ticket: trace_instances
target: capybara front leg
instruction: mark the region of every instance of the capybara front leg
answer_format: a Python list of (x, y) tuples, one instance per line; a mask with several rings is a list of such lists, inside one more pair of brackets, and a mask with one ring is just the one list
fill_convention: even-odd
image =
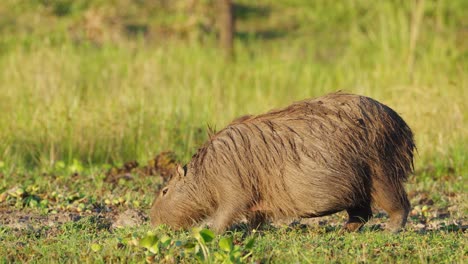
[(225, 216), (217, 216), (214, 220), (213, 227), (212, 227), (215, 233), (220, 234), (221, 234), (227, 229), (231, 222), (231, 221), (232, 220)]
[(221, 234), (233, 224), (234, 220), (234, 218), (238, 212), (230, 211), (232, 210), (228, 210), (222, 209), (224, 210), (218, 210), (215, 215), (213, 221), (213, 232), (214, 230), (216, 234)]
[(214, 216), (213, 220), (213, 224), (212, 228), (217, 234), (221, 234), (222, 233), (232, 225), (235, 219), (235, 218), (242, 210), (237, 209), (225, 208), (221, 208), (219, 209), (218, 209)]
[(372, 211), (370, 206), (368, 203), (368, 205), (347, 209), (347, 212), (349, 216), (348, 222), (345, 225), (345, 230), (348, 231), (352, 232), (357, 231), (368, 221), (372, 218)]

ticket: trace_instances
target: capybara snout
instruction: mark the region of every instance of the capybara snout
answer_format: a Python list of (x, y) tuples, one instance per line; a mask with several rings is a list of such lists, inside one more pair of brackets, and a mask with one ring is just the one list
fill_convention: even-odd
[(153, 225), (166, 224), (174, 228), (186, 228), (206, 218), (211, 218), (215, 230), (220, 233), (239, 219), (247, 217), (254, 226), (268, 219), (291, 217), (316, 217), (346, 210), (350, 218), (344, 227), (351, 231), (357, 230), (372, 217), (371, 205), (375, 204), (383, 208), (391, 217), (387, 227), (392, 231), (397, 231), (405, 225), (409, 209), (409, 203), (403, 184), (413, 169), (413, 153), (415, 146), (411, 130), (399, 115), (388, 107), (368, 97), (342, 93), (334, 93), (322, 97), (297, 102), (285, 108), (254, 116), (245, 116), (234, 121), (225, 128), (215, 134), (197, 151), (185, 169), (178, 167), (177, 172), (155, 199), (150, 214)]

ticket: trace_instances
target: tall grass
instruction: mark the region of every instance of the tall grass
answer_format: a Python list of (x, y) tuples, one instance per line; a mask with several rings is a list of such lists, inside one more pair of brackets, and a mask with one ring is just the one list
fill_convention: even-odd
[[(447, 165), (465, 172), (468, 137), (467, 107), (468, 67), (466, 40), (460, 38), (460, 16), (451, 16), (461, 2), (453, 1), (426, 2), (425, 15), (419, 25), (419, 36), (415, 48), (411, 47), (411, 11), (414, 7), (409, 4), (399, 5), (391, 1), (344, 1), (339, 5), (300, 5), (305, 1), (290, 2), (283, 1), (270, 4), (272, 8), (269, 18), (240, 21), (240, 31), (247, 32), (247, 37), (241, 34), (236, 40), (236, 61), (227, 64), (210, 38), (204, 42), (169, 40), (162, 44), (149, 44), (142, 40), (130, 40), (117, 43), (107, 42), (99, 46), (86, 43), (77, 43), (65, 34), (58, 34), (57, 39), (50, 36), (27, 36), (11, 34), (1, 38), (5, 51), (0, 56), (0, 159), (11, 168), (26, 166), (52, 167), (58, 160), (72, 162), (75, 158), (86, 163), (97, 164), (135, 159), (144, 161), (159, 151), (174, 150), (185, 162), (206, 137), (204, 131), (207, 123), (221, 128), (236, 116), (249, 113), (259, 113), (308, 97), (319, 96), (339, 89), (373, 97), (395, 109), (414, 130), (419, 151), (418, 167), (437, 159), (445, 160)], [(288, 29), (284, 36), (271, 39), (255, 35), (255, 25), (270, 25), (273, 29), (289, 18), (294, 20), (294, 29)], [(412, 66), (409, 72), (408, 58), (412, 58)]]

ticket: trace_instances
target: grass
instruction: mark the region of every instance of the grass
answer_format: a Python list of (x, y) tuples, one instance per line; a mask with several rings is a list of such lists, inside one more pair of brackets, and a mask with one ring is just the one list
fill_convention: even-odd
[[(340, 89), (373, 97), (395, 108), (408, 122), (415, 132), (420, 155), (424, 157), (440, 157), (450, 159), (450, 148), (466, 148), (467, 134), (466, 98), (467, 76), (466, 43), (462, 39), (463, 20), (458, 16), (453, 3), (436, 6), (428, 4), (425, 18), (422, 22), (415, 55), (409, 53), (411, 19), (407, 15), (411, 7), (384, 3), (372, 7), (362, 0), (352, 8), (347, 4), (332, 12), (328, 4), (297, 7), (291, 3), (271, 4), (269, 17), (240, 20), (240, 32), (251, 32), (252, 37), (244, 39), (242, 34), (236, 41), (237, 61), (227, 65), (209, 36), (203, 45), (195, 41), (185, 42), (170, 40), (161, 45), (139, 41), (105, 42), (97, 46), (90, 40), (85, 39), (80, 42), (71, 37), (60, 19), (55, 22), (56, 30), (44, 35), (40, 31), (36, 35), (6, 34), (2, 39), (6, 52), (2, 53), (0, 64), (4, 70), (0, 74), (1, 110), (4, 114), (0, 122), (0, 129), (2, 161), (11, 167), (36, 166), (49, 167), (59, 160), (69, 163), (76, 159), (92, 165), (136, 159), (144, 160), (161, 150), (174, 149), (182, 160), (187, 161), (193, 151), (206, 137), (203, 131), (208, 123), (220, 128), (237, 116), (249, 113), (259, 113), (308, 97), (317, 96)], [(274, 29), (281, 21), (283, 8), (296, 25), (285, 37), (274, 39), (265, 38), (259, 33)], [(408, 72), (408, 56), (415, 57), (414, 70)], [(332, 17), (320, 15), (328, 10)]]
[[(291, 230), (282, 228), (272, 231), (267, 231), (261, 234), (252, 234), (245, 238), (239, 232), (231, 233), (224, 236), (233, 238), (234, 242), (241, 249), (245, 250), (245, 240), (254, 239), (254, 248), (243, 252), (244, 256), (250, 253), (244, 261), (250, 262), (254, 260), (263, 262), (282, 263), (288, 262), (313, 263), (333, 262), (348, 263), (360, 262), (365, 263), (463, 263), (466, 257), (466, 245), (463, 234), (443, 231), (418, 234), (409, 233), (391, 236), (385, 233), (366, 230), (358, 234), (338, 235), (334, 232), (295, 229)], [(93, 224), (81, 223), (65, 227), (60, 234), (52, 238), (43, 237), (39, 234), (24, 235), (17, 239), (10, 238), (2, 243), (8, 247), (2, 250), (11, 254), (9, 260), (24, 261), (36, 259), (42, 262), (58, 261), (63, 262), (75, 261), (98, 262), (139, 262), (147, 260), (154, 261), (154, 256), (143, 248), (136, 245), (133, 237), (146, 236), (142, 229), (123, 229), (111, 234), (107, 231), (97, 230)], [(187, 252), (183, 256), (184, 246), (178, 246), (174, 244), (160, 249), (165, 255), (156, 255), (156, 261), (172, 261), (164, 256), (177, 257), (184, 262), (196, 262), (195, 255)], [(218, 245), (219, 237), (210, 243), (207, 243), (212, 260), (215, 254), (225, 252)], [(168, 233), (174, 241), (196, 241), (193, 237), (182, 234)]]
[[(106, 171), (133, 159), (145, 164), (161, 151), (173, 150), (181, 162), (187, 162), (198, 146), (207, 139), (205, 129), (208, 123), (220, 129), (239, 115), (261, 113), (302, 99), (340, 90), (367, 95), (387, 104), (400, 113), (414, 131), (418, 148), (416, 171), (407, 184), (413, 208), (408, 231), (392, 236), (372, 227), (387, 220), (378, 213), (376, 222), (358, 234), (339, 234), (335, 227), (345, 221), (343, 213), (326, 219), (325, 223), (309, 227), (271, 228), (254, 234), (240, 230), (205, 242), (213, 262), (235, 257), (235, 245), (246, 262), (424, 262), (466, 262), (466, 244), (468, 124), (468, 44), (463, 10), (467, 9), (465, 1), (424, 1), (423, 14), (418, 23), (416, 1), (292, 1), (236, 1), (237, 29), (235, 44), (236, 59), (228, 64), (217, 47), (213, 13), (208, 1), (189, 12), (185, 1), (144, 3), (140, 1), (90, 1), (86, 0), (34, 1), (4, 0), (0, 5), (0, 218), (0, 242), (0, 261), (76, 262), (147, 261), (193, 261), (201, 255), (185, 245), (201, 245), (205, 243), (189, 232), (174, 233), (166, 229), (151, 229), (145, 219), (139, 227), (116, 229), (109, 227), (118, 215), (128, 209), (146, 212), (161, 182), (160, 178), (131, 171), (132, 178), (108, 182)], [(51, 226), (31, 221), (30, 227), (11, 225), (6, 220), (29, 223), (24, 217), (55, 217), (70, 214), (82, 215), (81, 219)], [(159, 243), (160, 252), (156, 254), (139, 242), (150, 236), (147, 231), (155, 232), (160, 240), (166, 233), (171, 239), (169, 244)], [(231, 237), (234, 242), (229, 252), (218, 245), (219, 241)], [(252, 248), (245, 246), (250, 237), (256, 237)]]

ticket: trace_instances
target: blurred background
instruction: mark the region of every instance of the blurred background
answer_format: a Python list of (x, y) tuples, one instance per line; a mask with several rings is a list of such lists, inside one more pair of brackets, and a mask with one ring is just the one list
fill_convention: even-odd
[(395, 109), (414, 130), (419, 151), (416, 162), (418, 170), (437, 170), (440, 175), (450, 172), (462, 174), (467, 171), (468, 133), (467, 110), (468, 72), (468, 0), (393, 0), (385, 1), (363, 0), (233, 0), (1, 0), (0, 5), (0, 167), (10, 172), (23, 168), (47, 169), (62, 164), (78, 164), (85, 166), (122, 163), (129, 160), (146, 161), (161, 151), (172, 150), (180, 161), (186, 162), (207, 137), (205, 130), (208, 124), (220, 129), (239, 115), (261, 113), (305, 98), (319, 96), (339, 90), (370, 96)]

